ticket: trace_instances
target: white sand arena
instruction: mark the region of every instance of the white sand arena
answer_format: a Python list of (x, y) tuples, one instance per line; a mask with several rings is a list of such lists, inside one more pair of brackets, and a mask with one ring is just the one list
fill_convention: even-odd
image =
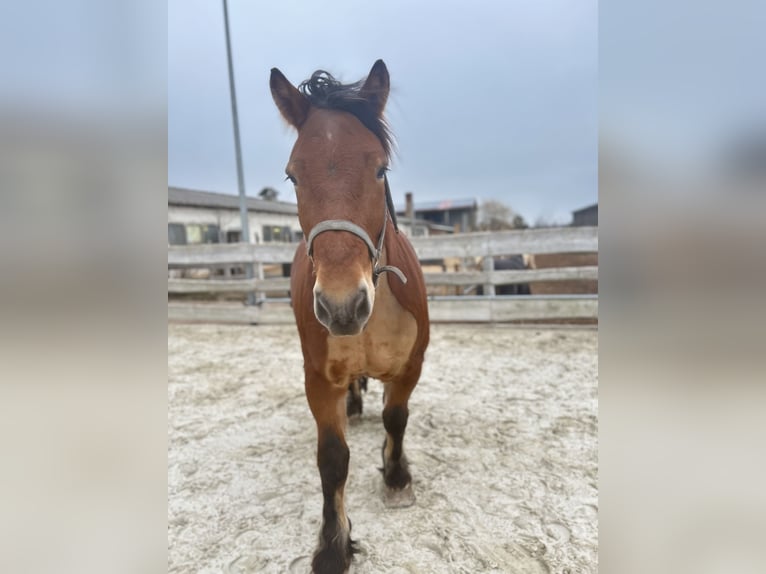
[[(408, 509), (386, 509), (381, 498), (382, 384), (371, 379), (361, 419), (350, 422), (347, 434), (351, 457), (345, 502), (360, 549), (351, 571), (357, 574), (442, 573), (597, 573), (597, 331), (588, 329), (556, 329), (477, 325), (434, 325), (421, 379), (412, 397), (405, 444), (418, 502)], [(238, 326), (169, 324), (168, 329), (168, 421), (169, 573), (308, 572), (321, 518), (321, 487), (315, 463), (316, 443), (315, 427), (304, 396), (301, 352), (295, 326)]]

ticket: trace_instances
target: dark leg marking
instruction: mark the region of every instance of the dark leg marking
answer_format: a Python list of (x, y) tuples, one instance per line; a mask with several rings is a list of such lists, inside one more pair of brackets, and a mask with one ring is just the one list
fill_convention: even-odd
[[(407, 459), (403, 452), (403, 440), (408, 418), (408, 410), (406, 406), (398, 405), (384, 408), (383, 413), (383, 421), (387, 436), (383, 444), (382, 450), (384, 479), (387, 486), (396, 489), (404, 489), (411, 481), (411, 476), (408, 469)], [(389, 438), (393, 443), (388, 445)]]
[[(350, 520), (348, 532), (343, 531), (340, 521), (348, 518), (339, 516), (336, 504), (336, 495), (343, 487), (347, 478), (350, 452), (347, 446), (335, 432), (328, 431), (320, 435), (318, 454), (318, 465), (321, 479), (323, 496), (323, 521), (318, 548), (314, 555), (312, 563), (312, 571), (317, 574), (341, 574), (348, 569), (355, 549), (350, 536)], [(346, 512), (341, 506), (341, 512)]]

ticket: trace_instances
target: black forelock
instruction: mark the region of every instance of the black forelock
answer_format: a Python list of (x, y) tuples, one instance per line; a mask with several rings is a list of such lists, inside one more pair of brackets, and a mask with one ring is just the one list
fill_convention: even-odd
[(317, 107), (348, 112), (352, 114), (361, 121), (363, 125), (377, 136), (383, 147), (386, 155), (390, 157), (394, 144), (393, 135), (383, 116), (379, 115), (376, 104), (365, 98), (361, 93), (364, 83), (364, 79), (350, 84), (343, 84), (332, 76), (329, 72), (322, 70), (316, 70), (309, 79), (302, 82), (299, 86), (299, 90), (305, 95), (312, 105)]

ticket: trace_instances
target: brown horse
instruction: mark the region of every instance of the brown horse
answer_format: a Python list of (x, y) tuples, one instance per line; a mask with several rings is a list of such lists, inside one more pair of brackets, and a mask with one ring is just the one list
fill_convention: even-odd
[(417, 256), (407, 238), (398, 231), (386, 175), (391, 155), (392, 137), (382, 116), (390, 88), (388, 71), (382, 60), (377, 61), (364, 81), (343, 85), (326, 72), (319, 70), (296, 89), (276, 67), (271, 72), (270, 84), (272, 96), (284, 119), (297, 130), (298, 137), (285, 170), (295, 187), (300, 225), (307, 240), (298, 247), (291, 271), (291, 297), (304, 357), (306, 396), (317, 426), (318, 440), (317, 458), (323, 494), (323, 522), (312, 566), (315, 573), (341, 573), (349, 569), (354, 548), (350, 535), (351, 527), (344, 505), (344, 490), (349, 464), (349, 451), (345, 438), (347, 409), (360, 412), (359, 377), (374, 377), (384, 382), (383, 425), (386, 431), (382, 451), (386, 500), (391, 507), (414, 504), (410, 475), (402, 444), (408, 417), (408, 400), (418, 381), (430, 333), (425, 285)]

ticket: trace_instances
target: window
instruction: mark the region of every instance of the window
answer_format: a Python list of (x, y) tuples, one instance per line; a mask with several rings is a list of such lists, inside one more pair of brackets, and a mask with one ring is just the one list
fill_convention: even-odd
[(241, 231), (235, 230), (233, 231), (227, 231), (226, 234), (226, 242), (229, 243), (236, 243), (240, 242), (241, 238)]
[(286, 226), (279, 226), (263, 225), (263, 242), (283, 242), (287, 243), (292, 242), (292, 236), (290, 228)]
[(218, 225), (204, 225), (194, 224), (186, 226), (186, 230), (187, 240), (189, 244), (212, 243), (220, 243), (220, 230)]
[(183, 245), (187, 243), (187, 238), (185, 226), (183, 224), (175, 223), (168, 223), (168, 243), (171, 245)]

